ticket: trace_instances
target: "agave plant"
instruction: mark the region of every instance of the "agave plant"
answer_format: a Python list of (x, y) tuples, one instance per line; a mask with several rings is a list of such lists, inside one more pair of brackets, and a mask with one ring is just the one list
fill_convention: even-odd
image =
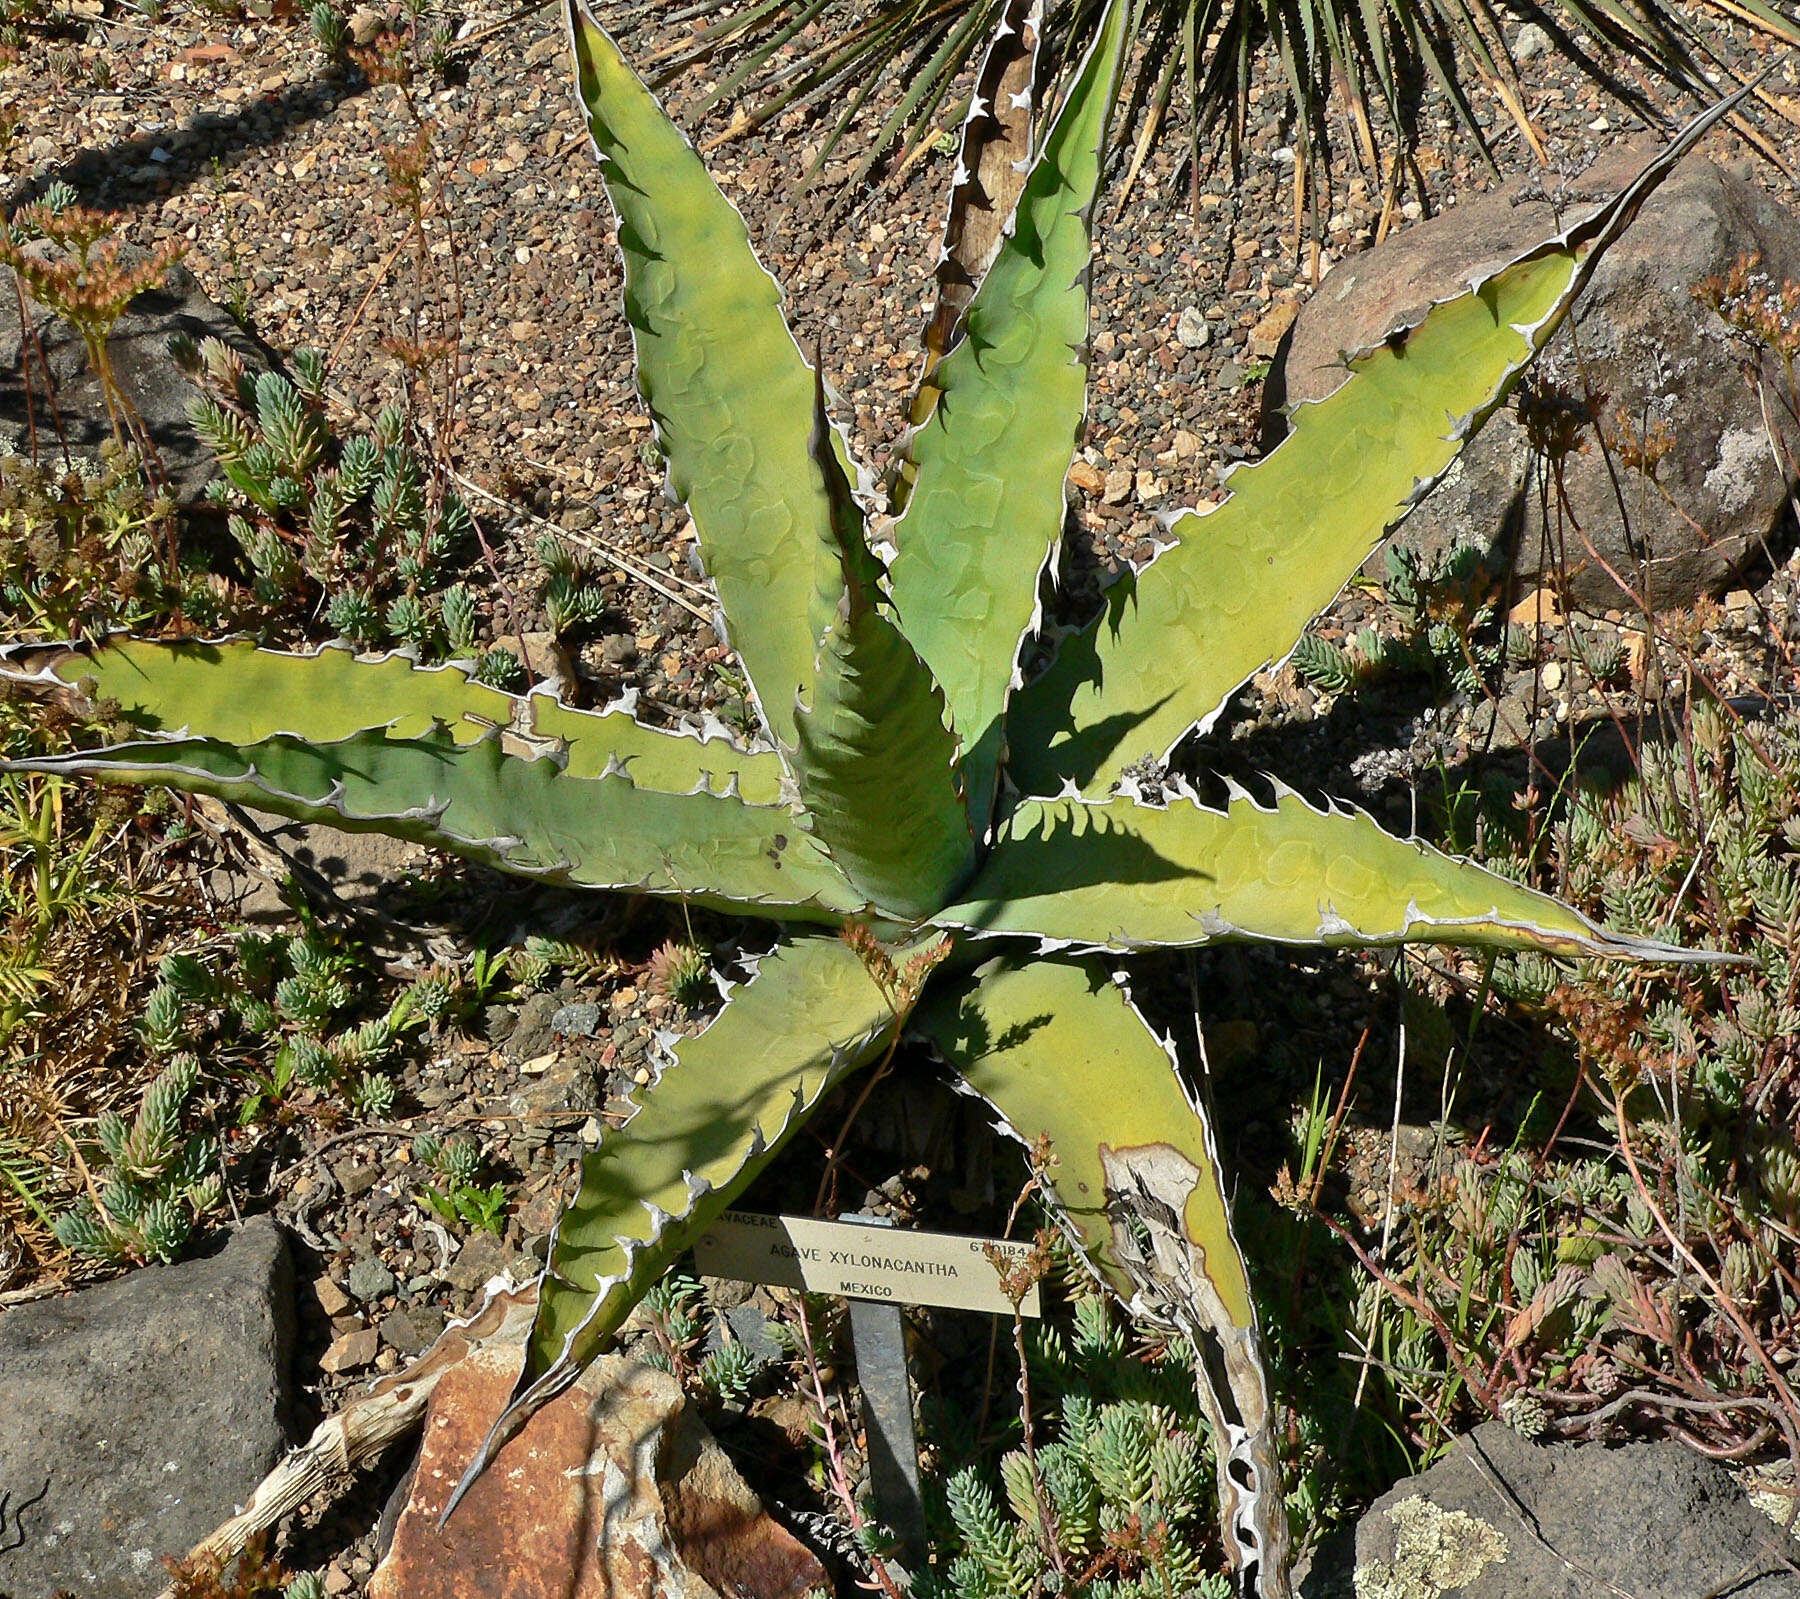
[[(1196, 161), (1209, 134), (1224, 125), (1235, 159), (1247, 122), (1251, 91), (1264, 54), (1274, 57), (1276, 81), (1292, 98), (1302, 181), (1326, 137), (1326, 116), (1336, 86), (1344, 91), (1363, 157), (1371, 167), (1387, 167), (1376, 133), (1382, 116), (1403, 146), (1415, 135), (1416, 86), (1427, 81), (1439, 88), (1460, 126), (1487, 151), (1467, 85), (1477, 79), (1500, 99), (1527, 142), (1542, 154), (1505, 36), (1506, 17), (1490, 0), (1172, 0), (1137, 0), (1134, 30), (1140, 41), (1127, 99), (1145, 111), (1131, 169), (1134, 176), (1176, 104), (1188, 107), (1186, 142)], [(682, 79), (702, 63), (722, 59), (726, 68), (696, 108), (739, 102), (722, 139), (750, 132), (792, 108), (829, 109), (829, 126), (806, 171), (809, 181), (822, 169), (860, 118), (869, 118), (861, 157), (848, 168), (841, 193), (854, 196), (879, 161), (897, 152), (903, 172), (927, 145), (966, 72), (1020, 4), (1015, 0), (884, 0), (843, 15), (824, 0), (768, 0), (748, 6), (729, 0), (693, 0), (679, 18), (694, 27), (658, 54), (659, 81)], [(1734, 74), (1686, 7), (1655, 0), (1627, 7), (1610, 0), (1561, 0), (1530, 14), (1551, 25), (1556, 47), (1605, 90), (1649, 112), (1641, 94), (1624, 84), (1620, 65), (1707, 100), (1707, 73)], [(1107, 0), (1033, 0), (1031, 35), (1042, 34), (1043, 78), (1058, 82), (1096, 34)], [(1791, 44), (1800, 41), (1793, 19), (1766, 0), (1709, 0), (1710, 8)], [(668, 8), (652, 0), (630, 11), (653, 27), (669, 21)], [(877, 124), (869, 110), (891, 82), (890, 107)]]
[(574, 0), (569, 19), (582, 101), (614, 206), (639, 377), (678, 497), (688, 506), (766, 737), (646, 726), (627, 705), (578, 711), (547, 690), (516, 696), (477, 681), (471, 668), (330, 647), (295, 655), (236, 641), (13, 648), (14, 678), (112, 703), (141, 737), (20, 767), (205, 792), (290, 816), (397, 834), (544, 881), (682, 898), (775, 923), (771, 946), (704, 1032), (671, 1043), (633, 1118), (584, 1159), (580, 1189), (553, 1236), (519, 1388), (465, 1484), (533, 1409), (573, 1379), (701, 1228), (746, 1190), (833, 1087), (912, 1031), (1017, 1135), (1042, 1149), (1068, 1230), (1106, 1285), (1201, 1345), (1228, 1551), (1246, 1593), (1285, 1594), (1285, 1517), (1253, 1299), (1204, 1109), (1112, 971), (1122, 956), (1238, 938), (1353, 948), (1422, 940), (1594, 956), (1679, 958), (1681, 951), (1606, 932), (1551, 898), (1284, 789), (1210, 809), (1174, 775), (1149, 790), (1128, 777), (1210, 723), (1250, 673), (1283, 656), (1393, 523), (1435, 483), (1558, 324), (1603, 250), (1679, 152), (1673, 149), (1616, 200), (1358, 357), (1337, 393), (1298, 412), (1288, 442), (1237, 477), (1223, 507), (1175, 516), (1156, 561), (1112, 588), (1103, 616), (1063, 638), (1047, 671), (1024, 683), (1019, 663), (1043, 632), (1041, 596), (1064, 524), (1063, 479), (1083, 417), (1090, 216), (1126, 41), (1128, 5), (1116, 0), (1033, 159), (1007, 227), (983, 233), (957, 204), (947, 251), (979, 285), (947, 330), (906, 450), (904, 513), (878, 523), (742, 222), (607, 35)]

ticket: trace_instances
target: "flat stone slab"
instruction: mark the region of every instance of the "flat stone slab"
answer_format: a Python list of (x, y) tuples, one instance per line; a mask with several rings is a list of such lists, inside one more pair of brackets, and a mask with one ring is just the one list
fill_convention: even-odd
[(236, 1230), (224, 1248), (209, 1258), (142, 1269), (114, 1282), (0, 1313), (0, 1594), (13, 1599), (44, 1599), (64, 1588), (82, 1599), (146, 1599), (165, 1584), (164, 1555), (181, 1555), (237, 1509), (284, 1452), (294, 1305), (292, 1265), (282, 1233), (272, 1219), (255, 1218)]

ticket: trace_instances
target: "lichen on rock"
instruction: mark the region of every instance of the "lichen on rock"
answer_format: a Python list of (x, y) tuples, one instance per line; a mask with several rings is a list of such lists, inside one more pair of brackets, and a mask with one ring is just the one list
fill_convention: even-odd
[(1393, 1561), (1372, 1561), (1353, 1572), (1357, 1599), (1431, 1599), (1467, 1586), (1489, 1565), (1507, 1561), (1507, 1541), (1500, 1531), (1489, 1523), (1460, 1510), (1446, 1511), (1418, 1494), (1389, 1507), (1385, 1513), (1396, 1532)]

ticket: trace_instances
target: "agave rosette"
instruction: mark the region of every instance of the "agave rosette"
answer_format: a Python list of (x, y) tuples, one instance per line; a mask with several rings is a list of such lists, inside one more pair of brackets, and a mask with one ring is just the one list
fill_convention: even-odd
[[(1050, 1143), (1056, 1198), (1073, 1237), (1109, 1286), (1202, 1345), (1227, 1549), (1247, 1593), (1286, 1592), (1284, 1509), (1254, 1307), (1206, 1115), (1112, 972), (1118, 956), (1240, 939), (1357, 947), (1419, 940), (1589, 956), (1676, 960), (1683, 952), (1605, 931), (1551, 897), (1278, 787), (1266, 802), (1236, 790), (1219, 810), (1172, 780), (1153, 802), (1124, 775), (1145, 757), (1161, 762), (1255, 671), (1282, 657), (1396, 521), (1438, 481), (1558, 325), (1603, 250), (1680, 152), (1674, 146), (1622, 195), (1349, 362), (1345, 385), (1299, 412), (1281, 448), (1235, 475), (1223, 506), (1174, 516), (1157, 559), (1110, 590), (1103, 616), (1062, 640), (1044, 674), (1021, 680), (1064, 519), (1063, 482), (1084, 415), (1090, 220), (1126, 38), (1128, 5), (1116, 0), (1031, 159), (983, 157), (1022, 135), (1019, 96), (976, 103), (964, 134), (942, 284), (960, 302), (936, 322), (892, 519), (876, 552), (867, 494), (738, 215), (597, 22), (575, 0), (568, 15), (581, 98), (614, 207), (639, 378), (677, 497), (687, 505), (765, 736), (747, 744), (713, 723), (696, 734), (481, 685), (463, 665), (261, 649), (246, 641), (13, 648), (9, 676), (114, 702), (141, 737), (19, 767), (205, 792), (288, 816), (392, 833), (547, 882), (682, 898), (778, 924), (773, 946), (702, 1033), (669, 1044), (634, 1117), (591, 1152), (549, 1252), (524, 1370), (471, 1478), (535, 1408), (574, 1379), (689, 1241), (750, 1184), (831, 1088), (911, 1029), (1023, 1140)], [(837, 929), (854, 925), (936, 965), (920, 1002), (902, 1016)], [(974, 185), (1016, 190), (1005, 227), (988, 228)]]

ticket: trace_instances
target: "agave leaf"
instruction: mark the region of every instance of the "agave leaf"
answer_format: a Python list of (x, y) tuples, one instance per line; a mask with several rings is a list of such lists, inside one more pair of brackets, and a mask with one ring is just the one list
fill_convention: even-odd
[(695, 774), (710, 791), (733, 793), (754, 805), (781, 804), (790, 786), (784, 766), (774, 750), (747, 751), (738, 746), (727, 731), (716, 725), (699, 733), (648, 728), (634, 719), (632, 694), (597, 712), (568, 706), (554, 696), (538, 690), (524, 699), (521, 732), (531, 738), (551, 741), (562, 750), (566, 773), (573, 777), (601, 776), (622, 770), (638, 788), (671, 793), (692, 792)]
[(796, 744), (789, 761), (810, 828), (850, 882), (885, 912), (910, 923), (928, 915), (972, 875), (977, 845), (963, 803), (956, 736), (946, 724), (943, 696), (908, 641), (878, 606), (856, 558), (860, 540), (839, 559), (837, 613), (821, 640), (811, 698), (794, 712)]
[(821, 352), (814, 366), (813, 425), (807, 441), (811, 462), (829, 511), (822, 541), (813, 553), (814, 585), (808, 619), (809, 631), (815, 640), (821, 639), (839, 618), (842, 606), (850, 594), (872, 601), (884, 591), (886, 571), (867, 542), (866, 518), (835, 447), (837, 442), (828, 413)]
[(320, 745), (378, 728), (395, 738), (414, 738), (442, 726), (460, 746), (475, 743), (498, 726), (559, 752), (571, 777), (596, 777), (621, 770), (639, 787), (683, 794), (702, 786), (766, 805), (779, 802), (786, 773), (774, 751), (745, 752), (718, 725), (699, 735), (645, 727), (632, 716), (632, 695), (601, 712), (576, 709), (541, 691), (521, 698), (481, 684), (456, 665), (423, 668), (403, 654), (364, 658), (338, 646), (300, 654), (260, 648), (247, 639), (171, 643), (117, 636), (94, 648), (19, 646), (0, 648), (0, 678), (86, 690), (93, 700), (117, 702), (120, 718), (147, 734), (184, 735), (242, 746), (284, 733)]
[(634, 1304), (706, 1225), (731, 1204), (804, 1122), (827, 1090), (883, 1047), (894, 1024), (893, 1013), (857, 955), (839, 938), (813, 937), (787, 942), (759, 962), (756, 973), (703, 1033), (674, 1043), (672, 1057), (630, 1121), (603, 1137), (598, 1149), (583, 1158), (580, 1191), (560, 1220), (553, 1237), (523, 1371), (510, 1401), (443, 1513), (447, 1517), (461, 1494), (529, 1415), (573, 1380), (617, 1329)]
[[(962, 337), (964, 313), (1003, 243), (1030, 168), (1032, 115), (1043, 11), (1043, 0), (1007, 0), (976, 75), (976, 83), (959, 137), (948, 213), (935, 278), (938, 297), (924, 336), (924, 366), (909, 411), (909, 422), (915, 429), (927, 421), (940, 392), (930, 381), (937, 366)], [(893, 506), (898, 512), (910, 487), (915, 464), (907, 460), (897, 487)]]
[(944, 690), (955, 723), (963, 733), (970, 812), (980, 827), (989, 815), (1004, 738), (1003, 711), (1015, 679), (1018, 650), (1037, 613), (1039, 578), (1062, 532), (1064, 477), (1085, 406), (1087, 286), (1091, 241), (1089, 222), (1130, 12), (1128, 0), (1113, 0), (1098, 38), (1077, 76), (1025, 184), (1011, 227), (964, 316), (965, 336), (933, 374), (942, 397), (908, 448), (916, 475), (907, 509), (891, 532), (898, 550), (891, 564), (892, 591), (902, 626)]
[(782, 317), (780, 288), (757, 260), (742, 219), (715, 185), (686, 138), (667, 117), (580, 0), (569, 0), (568, 19), (587, 120), (615, 212), (640, 384), (668, 462), (670, 491), (689, 507), (736, 646), (767, 723), (781, 744), (791, 742), (794, 695), (811, 680), (814, 639), (806, 625), (815, 549), (830, 538), (831, 507), (820, 490), (808, 448), (814, 377)]
[(834, 923), (865, 904), (784, 807), (760, 806), (702, 789), (683, 795), (639, 788), (622, 773), (593, 779), (567, 776), (555, 756), (512, 753), (505, 735), (493, 730), (472, 744), (459, 744), (453, 731), (439, 727), (418, 738), (400, 739), (376, 728), (333, 743), (313, 744), (282, 735), (243, 747), (200, 739), (160, 740), (9, 763), (9, 769), (92, 776), (115, 782), (165, 785), (351, 831), (377, 831), (441, 848), (512, 873), (582, 887), (624, 889), (682, 898), (728, 910)]
[(1068, 641), (1047, 673), (1015, 697), (1010, 719), (1011, 775), (1023, 792), (1049, 795), (1071, 780), (1085, 793), (1102, 792), (1141, 757), (1163, 760), (1191, 729), (1209, 727), (1231, 695), (1256, 670), (1285, 656), (1310, 619), (1328, 604), (1381, 539), (1443, 476), (1561, 323), (1603, 252), (1682, 156), (1735, 101), (1721, 102), (1655, 157), (1625, 190), (1564, 232), (1481, 279), (1467, 293), (1435, 305), (1421, 322), (1347, 361), (1352, 378), (1323, 400), (1296, 408), (1290, 435), (1266, 460), (1233, 474), (1231, 497), (1219, 508), (1181, 513), (1168, 524), (1172, 538), (1146, 570), (1115, 585), (1102, 618)]
[(1267, 808), (1240, 792), (1222, 812), (1179, 790), (1164, 807), (1142, 804), (1125, 795), (1104, 802), (1075, 798), (1023, 802), (1009, 819), (990, 857), (962, 901), (935, 916), (938, 925), (983, 934), (1034, 935), (1050, 946), (1125, 951), (1241, 938), (1357, 948), (1414, 941), (1544, 950), (1555, 954), (1693, 961), (1694, 953), (1606, 931), (1561, 902), (1415, 840), (1395, 838), (1360, 811), (1318, 810), (1287, 790)]
[(305, 655), (262, 649), (247, 639), (167, 643), (118, 635), (88, 648), (21, 645), (0, 650), (0, 673), (12, 680), (84, 689), (91, 700), (117, 702), (120, 718), (146, 734), (189, 735), (237, 744), (255, 743), (281, 732), (330, 743), (379, 725), (400, 738), (418, 737), (441, 725), (460, 744), (470, 744), (513, 720), (514, 697), (476, 682), (459, 667), (422, 669), (402, 654), (360, 659), (348, 648), (326, 647)]
[(995, 1108), (1005, 1128), (1030, 1146), (1048, 1137), (1054, 1200), (1075, 1240), (1106, 1282), (1140, 1313), (1187, 1332), (1202, 1352), (1202, 1388), (1218, 1456), (1222, 1517), (1244, 1593), (1254, 1591), (1257, 1568), (1285, 1563), (1286, 1530), (1270, 1405), (1246, 1267), (1233, 1231), (1209, 1119), (1175, 1074), (1173, 1051), (1149, 1030), (1120, 989), (1092, 965), (1046, 959), (1023, 965), (1004, 959), (985, 964), (961, 992), (926, 1001), (914, 1022), (975, 1093)]

